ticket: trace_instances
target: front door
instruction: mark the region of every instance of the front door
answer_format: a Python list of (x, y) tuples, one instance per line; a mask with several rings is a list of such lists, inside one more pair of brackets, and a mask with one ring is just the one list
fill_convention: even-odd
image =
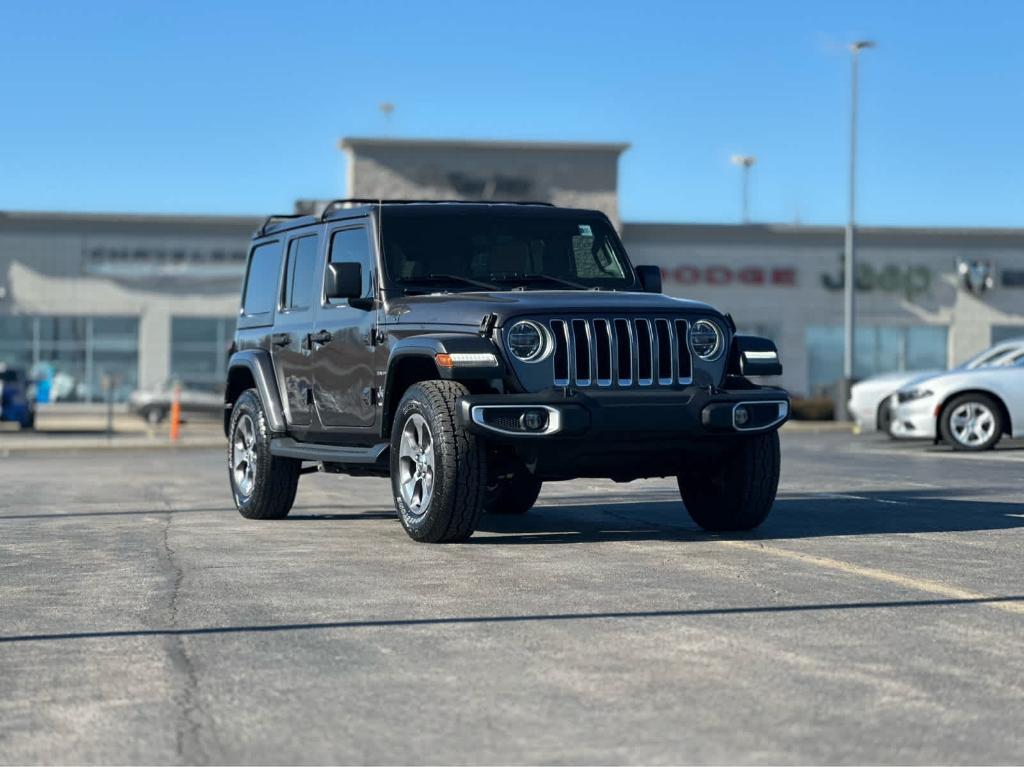
[[(373, 388), (375, 384), (375, 338), (377, 314), (375, 309), (352, 306), (347, 299), (323, 300), (323, 283), (321, 279), (319, 301), (310, 336), (314, 373), (313, 399), (320, 421), (328, 430), (335, 428), (341, 431), (373, 427), (376, 422), (376, 406)], [(375, 275), (369, 231), (364, 219), (359, 223), (346, 223), (328, 231), (328, 260), (333, 263), (360, 263), (362, 270), (364, 297), (371, 300), (374, 294)]]
[(274, 330), (271, 336), (271, 349), (278, 385), (286, 410), (285, 417), (290, 426), (308, 427), (311, 422), (312, 405), (313, 370), (309, 339), (317, 298), (316, 284), (318, 275), (320, 236), (315, 233), (293, 237), (288, 244)]

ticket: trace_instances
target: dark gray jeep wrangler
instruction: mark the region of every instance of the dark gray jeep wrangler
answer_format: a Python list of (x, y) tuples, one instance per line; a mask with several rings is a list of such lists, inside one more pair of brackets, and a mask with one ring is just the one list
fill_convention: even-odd
[(275, 519), (289, 514), (300, 476), (314, 471), (390, 477), (399, 518), (412, 539), (436, 542), (465, 540), (484, 512), (514, 514), (529, 511), (545, 481), (601, 476), (624, 482), (645, 477), (676, 476), (686, 509), (697, 524), (709, 530), (745, 530), (762, 523), (774, 502), (780, 467), (778, 429), (790, 412), (786, 391), (754, 384), (747, 377), (782, 373), (775, 345), (767, 339), (736, 334), (732, 318), (705, 304), (662, 296), (659, 269), (632, 266), (609, 220), (599, 212), (528, 203), (471, 203), (344, 200), (333, 202), (320, 217), (270, 217), (253, 238), (227, 383), (225, 406), (229, 477), (237, 508), (246, 518)]

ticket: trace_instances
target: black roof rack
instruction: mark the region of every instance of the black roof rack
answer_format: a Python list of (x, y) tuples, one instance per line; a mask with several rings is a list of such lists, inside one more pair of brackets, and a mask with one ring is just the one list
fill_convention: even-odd
[(275, 214), (267, 217), (258, 230), (258, 236), (261, 236), (267, 233), (268, 228), (274, 224), (279, 222), (303, 217), (305, 214)]
[(551, 202), (532, 201), (480, 200), (436, 199), (390, 199), (368, 198), (345, 198), (333, 200), (327, 203), (321, 216), (321, 220), (326, 220), (329, 214), (338, 208), (349, 205), (405, 204), (485, 204), (508, 205), (536, 205), (550, 207), (554, 207)]

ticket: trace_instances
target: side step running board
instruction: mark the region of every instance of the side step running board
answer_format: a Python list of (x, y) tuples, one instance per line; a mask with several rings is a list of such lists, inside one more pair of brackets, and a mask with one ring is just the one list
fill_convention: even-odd
[(365, 448), (328, 445), (298, 442), (291, 438), (281, 437), (272, 439), (270, 443), (271, 455), (299, 459), (307, 461), (348, 464), (376, 464), (389, 447), (389, 443), (384, 442)]

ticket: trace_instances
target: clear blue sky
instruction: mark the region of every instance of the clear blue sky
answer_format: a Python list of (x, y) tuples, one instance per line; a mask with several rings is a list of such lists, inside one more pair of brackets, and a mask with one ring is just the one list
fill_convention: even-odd
[[(739, 171), (728, 163), (732, 152), (757, 154), (752, 180), (752, 213), (755, 220), (836, 223), (845, 220), (849, 65), (843, 43), (858, 37), (874, 37), (880, 47), (865, 54), (862, 69), (860, 219), (873, 224), (1024, 226), (1024, 4), (1016, 2), (701, 2), (336, 2), (5, 2), (0, 6), (0, 210), (139, 211), (261, 214), (289, 210), (295, 197), (336, 197), (344, 192), (343, 158), (336, 141), (346, 135), (624, 141), (633, 144), (621, 162), (621, 207), (624, 220), (731, 221), (739, 216)], [(397, 105), (389, 122), (377, 108), (385, 100)]]

